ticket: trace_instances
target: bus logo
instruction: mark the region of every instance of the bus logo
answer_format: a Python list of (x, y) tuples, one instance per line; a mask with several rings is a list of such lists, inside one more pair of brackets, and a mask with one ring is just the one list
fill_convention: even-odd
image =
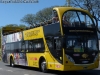
[(88, 56), (88, 54), (83, 54), (82, 56), (83, 58), (87, 58)]

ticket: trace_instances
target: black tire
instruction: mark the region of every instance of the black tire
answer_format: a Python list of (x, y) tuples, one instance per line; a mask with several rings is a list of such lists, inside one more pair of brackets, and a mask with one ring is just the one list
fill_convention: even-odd
[(41, 60), (40, 67), (41, 71), (45, 73), (47, 72), (47, 65), (45, 60), (43, 60), (42, 62)]
[(13, 58), (10, 58), (10, 66), (13, 67), (14, 67), (14, 63)]

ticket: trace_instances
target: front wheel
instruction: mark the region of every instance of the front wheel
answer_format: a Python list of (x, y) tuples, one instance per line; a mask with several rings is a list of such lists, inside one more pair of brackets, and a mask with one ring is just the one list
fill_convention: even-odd
[(42, 61), (40, 65), (41, 67), (41, 71), (45, 73), (46, 71), (47, 73), (47, 67), (45, 59), (44, 61)]
[(13, 67), (14, 67), (14, 62), (12, 58), (10, 60), (10, 66)]

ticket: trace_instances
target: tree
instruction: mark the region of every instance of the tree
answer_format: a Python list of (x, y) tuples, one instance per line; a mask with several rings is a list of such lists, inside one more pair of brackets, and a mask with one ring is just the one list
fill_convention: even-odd
[(9, 24), (4, 27), (18, 27), (18, 25), (16, 24)]
[(49, 8), (45, 8), (39, 11), (35, 14), (28, 14), (24, 16), (21, 20), (23, 22), (31, 26), (32, 26), (41, 22), (43, 22), (47, 20), (50, 20), (52, 16), (52, 8), (54, 7), (47, 7)]
[(49, 20), (52, 18), (52, 11), (53, 7), (56, 7), (54, 6), (46, 8), (45, 8), (39, 11), (35, 14), (28, 14), (24, 16), (21, 20), (23, 22), (31, 26), (36, 25), (39, 23)]
[(80, 7), (80, 8), (88, 10), (93, 16), (96, 20), (96, 24), (98, 32), (100, 32), (98, 28), (98, 23), (100, 20), (100, 0), (72, 0), (70, 1), (70, 5), (71, 5), (75, 7)]
[(18, 27), (24, 29), (27, 27), (26, 25), (22, 24), (19, 25), (15, 24), (9, 24), (3, 27)]
[(21, 20), (21, 22), (23, 22), (31, 26), (32, 25), (35, 23), (35, 15), (33, 14), (28, 14), (24, 16)]
[(41, 10), (36, 13), (36, 19), (37, 23), (47, 21), (45, 20), (50, 20), (52, 17), (52, 10), (53, 6), (51, 7), (45, 8)]
[(19, 27), (25, 29), (27, 26), (23, 24), (20, 24)]

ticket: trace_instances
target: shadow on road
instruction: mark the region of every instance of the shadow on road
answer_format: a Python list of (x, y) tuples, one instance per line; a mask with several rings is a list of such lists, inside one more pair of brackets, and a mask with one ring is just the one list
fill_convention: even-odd
[(57, 75), (100, 75), (99, 70), (94, 72), (92, 71), (74, 71), (62, 72), (54, 73)]
[[(39, 71), (39, 69), (37, 68), (31, 67), (21, 66), (17, 65), (11, 68), (17, 68), (21, 69), (30, 70)], [(11, 67), (10, 65), (6, 65), (4, 66)]]
[[(63, 72), (59, 71), (55, 71), (49, 70), (48, 74), (59, 75), (100, 75), (100, 70), (92, 70), (80, 71), (70, 71), (64, 72), (66, 71)], [(16, 66), (12, 68), (17, 68), (27, 70), (40, 72), (40, 70), (36, 68), (30, 67), (20, 66)], [(5, 66), (10, 67), (9, 65), (5, 65)], [(41, 71), (41, 73), (42, 73), (42, 72)]]

